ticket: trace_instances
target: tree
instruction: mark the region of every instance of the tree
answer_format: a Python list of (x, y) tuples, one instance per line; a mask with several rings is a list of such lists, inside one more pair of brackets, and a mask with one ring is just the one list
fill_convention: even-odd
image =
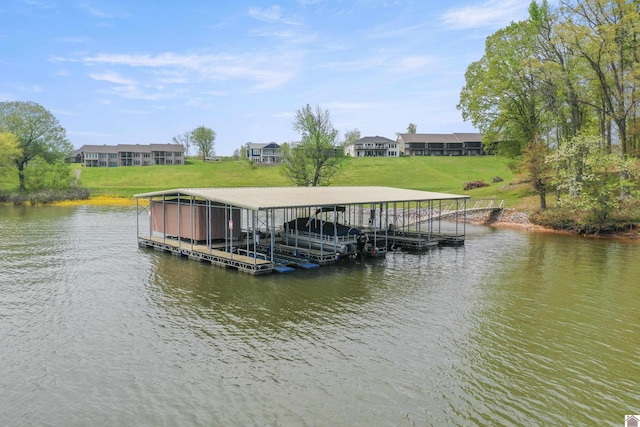
[(61, 162), (73, 153), (73, 147), (66, 138), (66, 130), (61, 126), (56, 118), (46, 109), (35, 102), (10, 101), (12, 102), (0, 102), (0, 132), (11, 132), (16, 136), (21, 153), (13, 160), (18, 170), (20, 191), (26, 191), (24, 171), (29, 162), (39, 156), (46, 162), (50, 164)]
[(301, 133), (301, 141), (294, 145), (284, 144), (283, 149), (283, 155), (284, 163), (281, 171), (293, 184), (300, 186), (309, 186), (328, 185), (333, 177), (337, 172), (341, 161), (344, 157), (344, 148), (337, 143), (338, 131), (334, 129), (330, 119), (330, 114), (328, 110), (322, 110), (318, 105), (314, 111), (308, 104), (296, 112), (293, 129)]
[(407, 128), (407, 133), (410, 134), (416, 134), (417, 128), (417, 126), (413, 123), (410, 122)]
[(601, 126), (602, 136), (606, 137), (606, 121), (613, 120), (617, 129), (617, 136), (623, 155), (630, 153), (636, 149), (630, 136), (629, 122), (636, 113), (635, 105), (638, 101), (640, 81), (638, 73), (640, 42), (640, 21), (637, 1), (586, 0), (574, 1), (561, 0), (562, 10), (565, 18), (563, 26), (571, 47), (577, 56), (586, 62), (591, 73), (583, 75), (584, 80), (592, 86), (592, 106), (600, 110), (602, 120), (605, 124)]
[(545, 108), (541, 87), (543, 80), (543, 74), (538, 62), (534, 60), (535, 56), (536, 26), (529, 21), (524, 21), (511, 24), (488, 37), (486, 43), (485, 54), (480, 60), (469, 65), (465, 74), (466, 84), (462, 90), (458, 107), (462, 112), (463, 120), (470, 120), (483, 134), (485, 145), (501, 141), (517, 141), (521, 151), (530, 143), (546, 133), (550, 117)]
[(10, 171), (15, 170), (15, 161), (21, 154), (17, 137), (11, 133), (6, 132), (4, 133), (0, 133), (0, 178), (5, 177)]
[(531, 181), (532, 189), (539, 196), (540, 204), (540, 209), (543, 210), (547, 208), (546, 199), (546, 195), (552, 186), (553, 176), (553, 165), (549, 158), (550, 152), (548, 145), (537, 140), (529, 143), (517, 163), (518, 169), (524, 173), (528, 181)]
[(199, 153), (202, 157), (203, 161), (209, 156), (214, 154), (213, 151), (214, 142), (216, 137), (216, 133), (211, 129), (204, 126), (200, 126), (191, 131), (190, 140), (198, 147)]
[(359, 130), (358, 129), (354, 129), (345, 132), (343, 145), (346, 146), (355, 142), (361, 139), (361, 134)]
[(175, 144), (180, 144), (181, 146), (182, 144), (185, 149), (185, 157), (188, 157), (190, 150), (191, 136), (192, 132), (185, 132), (182, 134), (180, 134), (173, 137), (172, 140)]
[[(597, 225), (605, 223), (613, 212), (619, 210), (625, 198), (620, 196), (629, 194), (629, 181), (624, 177), (629, 176), (637, 179), (638, 169), (635, 163), (614, 153), (608, 153), (600, 137), (580, 134), (568, 142), (563, 144), (554, 155), (560, 165), (557, 185), (563, 192), (560, 202), (561, 206), (572, 210), (577, 213), (583, 213), (588, 216), (591, 222)], [(618, 173), (625, 169), (625, 174)]]

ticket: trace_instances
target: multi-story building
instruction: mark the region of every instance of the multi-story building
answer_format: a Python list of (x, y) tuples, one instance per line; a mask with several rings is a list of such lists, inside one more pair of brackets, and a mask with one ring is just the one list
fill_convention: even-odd
[(485, 154), (482, 142), (482, 135), (478, 133), (429, 134), (414, 134), (404, 133), (398, 135), (397, 141), (401, 151), (406, 156), (462, 156), (481, 155)]
[(387, 138), (379, 136), (368, 136), (360, 139), (346, 146), (345, 150), (347, 154), (353, 157), (398, 157), (399, 155), (398, 143), (397, 142)]
[(246, 149), (246, 159), (256, 163), (267, 164), (272, 164), (281, 163), (283, 159), (282, 154), (281, 147), (274, 142), (266, 144), (262, 144), (248, 143)]
[(85, 145), (78, 150), (76, 157), (85, 167), (107, 167), (130, 166), (171, 165), (184, 165), (184, 147), (179, 144), (151, 144), (147, 145), (131, 144), (119, 144), (115, 146), (101, 145)]

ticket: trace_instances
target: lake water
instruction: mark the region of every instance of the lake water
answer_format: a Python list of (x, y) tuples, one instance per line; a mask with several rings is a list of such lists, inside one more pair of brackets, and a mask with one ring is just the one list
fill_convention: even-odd
[(469, 226), (465, 247), (435, 249), (420, 255), (395, 252), (380, 260), (354, 260), (316, 270), (256, 277), (137, 247), (135, 208), (76, 207), (0, 208), (0, 426), (199, 425), (340, 426), (363, 425), (423, 426), (460, 425), (624, 425), (624, 414), (640, 414), (640, 248), (638, 244)]

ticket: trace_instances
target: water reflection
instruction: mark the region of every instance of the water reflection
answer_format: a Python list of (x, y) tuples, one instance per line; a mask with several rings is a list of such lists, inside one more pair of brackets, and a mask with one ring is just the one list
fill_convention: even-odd
[[(566, 423), (566, 408), (576, 408), (570, 419), (580, 424), (621, 422), (624, 409), (634, 407), (638, 397), (637, 389), (628, 387), (630, 379), (640, 376), (640, 334), (640, 311), (624, 309), (626, 302), (640, 297), (640, 288), (630, 285), (629, 277), (638, 277), (640, 270), (637, 262), (638, 245), (544, 235), (530, 235), (528, 240), (520, 245), (510, 246), (494, 279), (486, 281), (482, 285), (486, 292), (484, 307), (474, 319), (474, 331), (463, 345), (466, 364), (459, 370), (475, 387), (465, 390), (471, 398), (468, 410), (480, 424), (525, 424), (533, 419), (548, 426)], [(490, 415), (477, 410), (471, 403), (481, 397), (495, 408)]]
[(465, 247), (436, 249), (420, 255), (391, 252), (382, 260), (356, 260), (311, 271), (256, 277), (137, 247), (133, 209), (84, 208), (0, 209), (0, 424), (69, 425), (80, 419), (87, 424), (273, 425), (562, 425), (569, 413), (573, 422), (591, 425), (622, 424), (624, 413), (636, 413), (640, 394), (635, 384), (640, 375), (640, 313), (634, 305), (640, 294), (639, 245), (469, 226)]

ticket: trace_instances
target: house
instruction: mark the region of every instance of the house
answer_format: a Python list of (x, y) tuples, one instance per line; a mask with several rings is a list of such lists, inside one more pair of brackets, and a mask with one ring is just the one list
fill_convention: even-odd
[(400, 148), (401, 153), (406, 156), (462, 156), (481, 155), (485, 154), (482, 142), (482, 135), (478, 133), (427, 134), (412, 134), (404, 133), (398, 135), (397, 141)]
[(345, 148), (346, 154), (353, 157), (399, 157), (398, 143), (397, 142), (387, 138), (379, 136), (368, 136), (349, 144)]
[(107, 167), (130, 166), (169, 165), (184, 165), (184, 147), (180, 144), (151, 144), (147, 145), (131, 144), (119, 144), (114, 146), (102, 145), (84, 145), (78, 151), (80, 155), (80, 163), (87, 167)]
[(281, 163), (283, 160), (281, 147), (274, 142), (266, 144), (262, 144), (248, 143), (246, 151), (246, 159), (261, 164), (274, 164)]

